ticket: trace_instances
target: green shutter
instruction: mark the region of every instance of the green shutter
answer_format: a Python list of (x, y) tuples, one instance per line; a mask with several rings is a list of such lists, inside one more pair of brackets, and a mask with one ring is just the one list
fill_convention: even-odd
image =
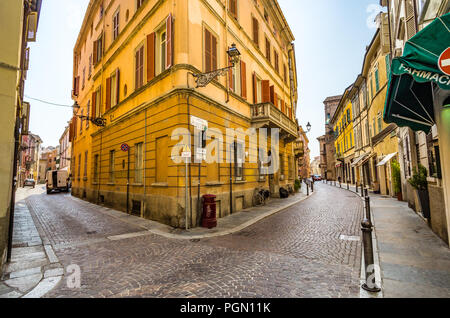
[(385, 58), (386, 64), (386, 71), (387, 77), (389, 80), (390, 76), (391, 69), (390, 58), (390, 54), (387, 54)]
[(379, 81), (379, 74), (378, 69), (376, 69), (375, 74), (375, 78), (376, 92), (378, 92), (380, 88)]

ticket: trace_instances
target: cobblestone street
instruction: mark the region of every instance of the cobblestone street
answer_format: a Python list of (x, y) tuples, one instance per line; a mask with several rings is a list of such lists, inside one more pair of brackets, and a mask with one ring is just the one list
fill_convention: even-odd
[(318, 184), (315, 196), (263, 220), (235, 234), (199, 240), (177, 240), (155, 235), (138, 226), (127, 223), (103, 213), (108, 209), (96, 206), (61, 193), (50, 195), (39, 193), (28, 197), (26, 201), (43, 239), (51, 244), (64, 268), (74, 263), (81, 267), (81, 289), (69, 289), (65, 278), (45, 297), (241, 297), (359, 297), (360, 252), (361, 246), (359, 241), (341, 240), (340, 235), (359, 236), (359, 225), (362, 215), (362, 206), (359, 198), (348, 192)]

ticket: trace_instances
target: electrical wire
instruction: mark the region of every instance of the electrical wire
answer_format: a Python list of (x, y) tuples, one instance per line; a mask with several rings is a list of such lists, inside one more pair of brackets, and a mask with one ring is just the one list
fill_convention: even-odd
[(54, 106), (63, 107), (67, 107), (74, 108), (72, 107), (74, 106), (61, 104), (50, 102), (43, 100), (35, 98), (25, 95), (24, 96), (25, 98), (41, 102), (42, 103), (48, 104)]

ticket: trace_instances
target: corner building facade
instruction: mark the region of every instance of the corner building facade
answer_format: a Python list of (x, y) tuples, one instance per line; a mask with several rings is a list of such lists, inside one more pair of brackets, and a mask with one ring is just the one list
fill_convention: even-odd
[[(198, 226), (201, 214), (198, 203), (203, 194), (216, 194), (217, 216), (222, 217), (251, 206), (255, 189), (260, 187), (270, 190), (273, 196), (279, 195), (279, 188), (293, 185), (295, 177), (293, 142), (298, 136), (295, 118), (297, 99), (297, 80), (293, 37), (277, 1), (223, 0), (91, 0), (74, 51), (73, 98), (81, 108), (75, 110), (71, 125), (73, 194), (81, 198), (177, 227), (186, 227), (186, 213), (189, 226)], [(218, 145), (214, 154), (225, 159), (233, 148), (234, 162), (196, 163), (192, 159), (187, 170), (180, 158), (181, 149), (174, 150), (183, 136), (173, 132), (179, 129), (188, 130), (193, 158), (196, 153), (194, 146), (194, 128), (191, 124), (192, 118), (202, 119), (210, 130), (220, 131), (224, 137), (208, 136), (207, 147), (214, 143)], [(265, 175), (263, 166), (250, 157), (257, 146), (250, 138), (235, 138), (235, 142), (227, 144), (226, 128), (247, 130), (251, 128), (280, 128), (279, 155), (271, 157), (278, 162), (280, 168), (275, 174)], [(215, 78), (208, 86), (197, 88), (192, 74), (207, 73), (230, 65), (227, 52), (234, 43), (241, 54), (241, 60), (226, 75)], [(104, 119), (107, 124), (102, 128), (79, 116)], [(186, 179), (188, 184), (188, 210), (185, 203)], [(124, 143), (130, 147), (128, 153), (122, 150)]]

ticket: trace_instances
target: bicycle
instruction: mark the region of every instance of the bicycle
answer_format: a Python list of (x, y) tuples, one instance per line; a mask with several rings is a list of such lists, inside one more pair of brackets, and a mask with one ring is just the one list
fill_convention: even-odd
[(255, 188), (253, 196), (253, 202), (254, 206), (258, 206), (265, 205), (268, 198), (267, 191), (266, 191), (263, 189), (259, 188)]

